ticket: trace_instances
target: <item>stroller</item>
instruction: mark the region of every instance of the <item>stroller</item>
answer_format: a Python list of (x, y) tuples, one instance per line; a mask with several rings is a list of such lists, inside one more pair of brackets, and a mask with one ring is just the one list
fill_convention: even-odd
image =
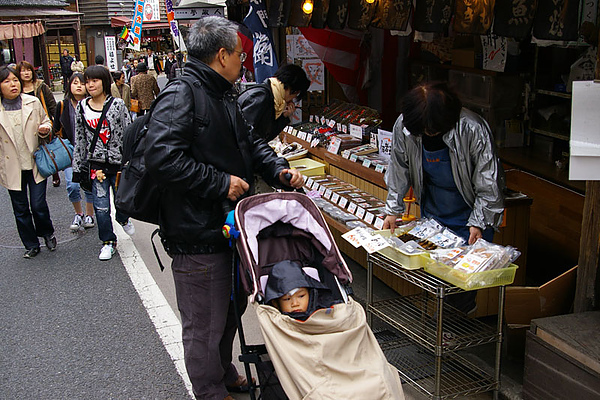
[[(240, 234), (234, 243), (239, 260), (239, 282), (233, 285), (238, 294), (243, 288), (256, 310), (265, 345), (246, 345), (241, 318), (237, 316), (241, 349), (240, 361), (244, 363), (248, 382), (252, 382), (250, 364), (254, 363), (258, 372), (260, 395), (261, 399), (404, 399), (398, 372), (387, 361), (367, 323), (363, 307), (349, 296), (352, 276), (319, 209), (311, 199), (297, 191), (256, 195), (240, 201), (235, 210), (235, 227)], [(274, 265), (289, 260), (301, 264), (306, 274), (328, 287), (335, 301), (333, 306), (315, 310), (304, 322), (281, 313), (277, 308), (264, 303), (268, 279)], [(269, 357), (277, 377), (260, 371), (267, 371), (265, 357)], [(252, 389), (251, 398), (256, 398)]]

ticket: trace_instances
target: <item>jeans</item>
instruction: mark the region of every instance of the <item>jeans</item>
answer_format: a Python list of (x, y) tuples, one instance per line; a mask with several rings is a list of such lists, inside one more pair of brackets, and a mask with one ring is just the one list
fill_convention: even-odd
[[(80, 184), (72, 181), (73, 172), (72, 167), (67, 167), (64, 171), (66, 182), (66, 187), (68, 195), (69, 201), (72, 203), (79, 203), (82, 199), (80, 191)], [(84, 190), (85, 197), (86, 203), (93, 204), (93, 194)]]
[[(102, 242), (116, 242), (116, 236), (113, 231), (112, 220), (111, 221), (110, 188), (112, 187), (113, 193), (116, 193), (115, 185), (116, 179), (116, 174), (107, 174), (101, 183), (96, 177), (93, 181), (92, 189), (94, 209), (96, 216), (99, 238)], [(127, 223), (128, 217), (117, 209), (116, 212), (116, 220), (121, 224)]]
[[(9, 190), (12, 205), (18, 232), (22, 242), (27, 250), (40, 246), (38, 238), (52, 235), (54, 231), (46, 198), (46, 189), (47, 179), (37, 184), (36, 185), (33, 170), (22, 171), (21, 182), (21, 190), (17, 191), (13, 190)], [(29, 199), (27, 194), (29, 188)]]
[[(232, 284), (231, 251), (214, 254), (173, 255), (172, 268), (176, 291), (178, 307), (181, 315), (185, 365), (193, 387), (193, 391), (197, 399), (210, 400), (222, 400), (229, 394), (224, 385), (232, 385), (238, 379), (238, 371), (232, 363), (232, 348), (237, 326), (233, 304), (231, 300)], [(238, 296), (241, 314), (245, 308), (245, 297), (241, 294)]]

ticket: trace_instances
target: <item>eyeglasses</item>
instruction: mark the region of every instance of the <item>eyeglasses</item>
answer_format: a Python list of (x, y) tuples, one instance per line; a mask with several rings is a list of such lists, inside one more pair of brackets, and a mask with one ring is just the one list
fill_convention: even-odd
[(234, 50), (233, 52), (236, 53), (240, 52), (239, 53), (240, 62), (243, 63), (244, 63), (247, 58), (247, 53), (246, 53), (243, 51)]

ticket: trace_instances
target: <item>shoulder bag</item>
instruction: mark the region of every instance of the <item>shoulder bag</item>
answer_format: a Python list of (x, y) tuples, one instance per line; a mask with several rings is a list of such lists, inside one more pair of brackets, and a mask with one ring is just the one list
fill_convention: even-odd
[(68, 139), (64, 139), (59, 136), (55, 136), (48, 144), (42, 143), (34, 153), (35, 160), (39, 173), (45, 178), (54, 174), (71, 166), (73, 154), (73, 146)]

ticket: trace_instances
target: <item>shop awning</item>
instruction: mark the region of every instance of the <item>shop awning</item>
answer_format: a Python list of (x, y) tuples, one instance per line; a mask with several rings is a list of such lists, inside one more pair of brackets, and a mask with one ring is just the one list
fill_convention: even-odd
[(4, 23), (0, 24), (0, 40), (27, 38), (39, 36), (45, 33), (45, 29), (41, 21), (33, 21), (25, 22), (21, 23), (16, 21), (13, 21), (9, 23)]
[[(127, 17), (118, 16), (116, 17), (111, 17), (111, 26), (116, 28), (126, 26), (130, 27), (132, 22), (131, 18)], [(163, 29), (169, 29), (169, 22), (147, 22), (142, 24), (142, 30)]]
[(202, 1), (192, 0), (182, 0), (178, 6), (174, 7), (174, 18), (177, 20), (192, 20), (197, 19), (203, 16), (214, 15), (225, 17), (226, 15), (226, 9), (225, 2), (221, 0), (206, 0)]

